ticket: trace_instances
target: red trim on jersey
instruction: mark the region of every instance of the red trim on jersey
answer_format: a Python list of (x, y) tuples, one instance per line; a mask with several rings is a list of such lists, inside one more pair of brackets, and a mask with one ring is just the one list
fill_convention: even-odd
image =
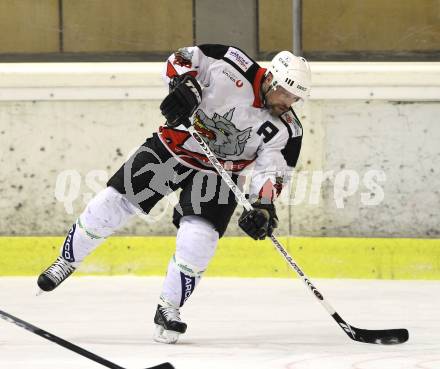
[(179, 75), (173, 65), (168, 61), (167, 62), (167, 69), (166, 74), (170, 79)]
[[(183, 147), (183, 144), (192, 136), (189, 132), (168, 127), (161, 126), (159, 130), (162, 141), (168, 148), (172, 152), (178, 156), (182, 160), (195, 167), (202, 169), (209, 169), (215, 171), (215, 169), (210, 168), (211, 164), (208, 158), (204, 155), (200, 153), (189, 150)], [(226, 161), (221, 159), (217, 159), (223, 165), (227, 164), (227, 170), (234, 171), (241, 171), (255, 160), (230, 160)]]
[(272, 202), (275, 199), (279, 196), (282, 190), (282, 184), (280, 183), (273, 184), (271, 180), (269, 178), (265, 183), (260, 190), (258, 195), (260, 199), (267, 199)]
[(262, 102), (260, 94), (262, 79), (266, 71), (266, 68), (259, 68), (257, 72), (253, 83), (254, 99), (253, 106), (259, 108), (263, 108), (263, 102)]
[[(167, 65), (166, 76), (171, 79), (177, 76), (179, 76), (179, 74), (170, 61), (167, 61)], [(192, 71), (185, 72), (184, 75), (187, 74), (188, 74), (194, 77), (194, 79), (197, 75), (197, 71), (191, 70)]]

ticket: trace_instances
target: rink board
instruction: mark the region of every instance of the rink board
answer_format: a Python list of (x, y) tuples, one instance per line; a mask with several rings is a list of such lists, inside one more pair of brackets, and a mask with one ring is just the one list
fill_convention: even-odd
[[(294, 259), (308, 276), (322, 278), (408, 279), (440, 279), (440, 239), (314, 238), (306, 238), (280, 237), (279, 239)], [(174, 251), (175, 245), (175, 237), (111, 237), (86, 259), (77, 274), (90, 275), (121, 275), (160, 276), (165, 274), (168, 262)], [(206, 274), (210, 276), (245, 277), (294, 277), (295, 273), (288, 266), (269, 241), (255, 241), (245, 237), (226, 237), (221, 240), (216, 254)], [(48, 266), (58, 254), (58, 250), (64, 239), (63, 237), (0, 237), (0, 276), (25, 276), (35, 275)]]

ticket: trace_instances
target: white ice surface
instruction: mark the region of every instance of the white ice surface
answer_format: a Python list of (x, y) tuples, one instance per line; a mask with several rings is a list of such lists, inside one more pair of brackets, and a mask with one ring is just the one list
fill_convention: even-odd
[[(168, 360), (178, 369), (407, 369), (440, 369), (440, 281), (380, 281), (314, 280), (317, 287), (347, 322), (355, 326), (368, 329), (407, 328), (411, 338), (406, 344), (391, 346), (369, 345), (351, 341), (302, 284), (297, 279), (243, 279), (205, 278), (182, 311), (182, 317), (188, 324), (188, 331), (176, 345), (165, 345), (152, 342), (153, 326), (152, 321), (163, 278), (111, 277), (90, 277), (70, 278), (56, 291), (35, 297), (35, 278), (0, 278), (0, 309), (5, 311), (97, 354), (125, 368), (142, 369)], [(0, 320), (0, 369), (91, 369), (104, 367), (5, 321)]]

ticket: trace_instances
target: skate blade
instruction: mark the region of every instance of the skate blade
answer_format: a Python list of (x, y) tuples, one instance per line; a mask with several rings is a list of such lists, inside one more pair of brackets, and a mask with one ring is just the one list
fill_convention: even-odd
[(178, 340), (180, 333), (175, 331), (165, 330), (162, 326), (158, 325), (156, 325), (156, 330), (153, 339), (156, 342), (168, 344), (175, 344)]

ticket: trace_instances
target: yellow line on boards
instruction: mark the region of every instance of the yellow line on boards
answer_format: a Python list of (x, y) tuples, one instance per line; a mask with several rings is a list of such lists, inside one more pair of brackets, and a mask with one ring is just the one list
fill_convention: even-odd
[[(318, 278), (404, 279), (440, 279), (440, 239), (356, 238), (308, 238), (280, 237), (279, 239), (294, 259), (308, 276)], [(175, 245), (175, 237), (111, 237), (84, 261), (76, 275), (123, 275), (127, 274), (143, 276), (165, 275), (168, 263), (174, 251)], [(254, 241), (247, 237), (225, 237), (220, 240), (217, 252), (207, 271), (206, 276), (265, 277), (295, 277), (296, 275), (274, 248), (270, 241)], [(25, 276), (36, 275), (52, 263), (57, 256), (65, 237), (0, 237), (0, 276)]]

